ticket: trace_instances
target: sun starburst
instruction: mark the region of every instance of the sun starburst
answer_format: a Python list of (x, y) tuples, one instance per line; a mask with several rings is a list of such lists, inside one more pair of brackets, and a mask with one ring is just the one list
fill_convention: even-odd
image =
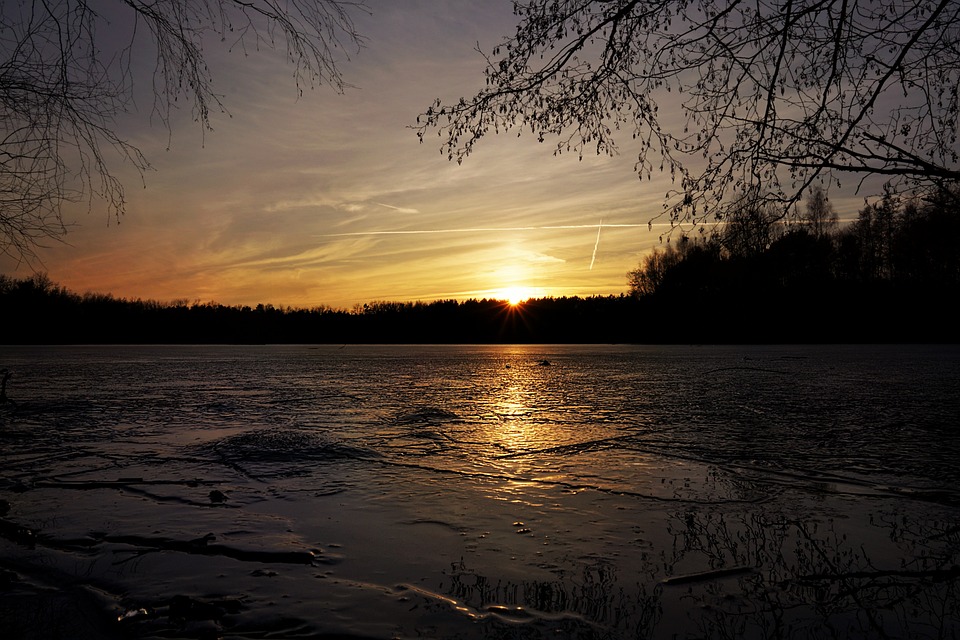
[(530, 288), (521, 286), (511, 286), (501, 290), (499, 297), (507, 301), (512, 306), (518, 306), (533, 296), (533, 292)]

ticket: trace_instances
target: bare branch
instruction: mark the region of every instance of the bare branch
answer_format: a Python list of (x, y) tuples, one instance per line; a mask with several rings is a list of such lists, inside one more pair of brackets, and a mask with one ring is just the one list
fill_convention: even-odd
[(663, 210), (675, 224), (721, 219), (741, 194), (753, 194), (757, 206), (774, 205), (782, 216), (796, 209), (804, 194), (816, 184), (836, 182), (842, 174), (885, 176), (888, 190), (909, 190), (960, 179), (960, 97), (960, 4), (953, 0), (763, 0), (748, 3), (737, 0), (529, 0), (515, 3), (518, 30), (489, 55), (485, 89), (452, 104), (436, 100), (418, 119), (417, 132), (422, 142), (428, 130), (437, 130), (448, 158), (462, 162), (484, 135), (516, 129), (529, 131), (541, 141), (556, 137), (555, 153), (616, 153), (618, 132), (627, 131), (636, 142), (638, 175), (649, 178), (654, 169), (668, 170), (676, 184)]
[[(90, 209), (103, 204), (109, 219), (119, 219), (127, 206), (123, 186), (110, 170), (116, 161), (128, 162), (142, 174), (150, 167), (142, 152), (118, 136), (114, 127), (116, 117), (133, 109), (134, 79), (131, 66), (134, 48), (152, 47), (156, 57), (152, 85), (155, 98), (153, 110), (169, 132), (172, 111), (181, 103), (191, 104), (193, 116), (205, 132), (210, 128), (210, 112), (224, 109), (221, 96), (215, 93), (202, 44), (214, 37), (232, 47), (283, 49), (292, 66), (297, 91), (326, 84), (340, 92), (346, 87), (338, 66), (363, 44), (350, 16), (364, 6), (359, 2), (332, 0), (123, 0), (109, 16), (83, 0), (13, 0), (0, 4), (0, 252), (29, 261), (45, 239), (61, 239), (66, 231), (62, 215), (63, 204), (85, 199)], [(101, 37), (100, 29), (110, 29), (110, 37)]]

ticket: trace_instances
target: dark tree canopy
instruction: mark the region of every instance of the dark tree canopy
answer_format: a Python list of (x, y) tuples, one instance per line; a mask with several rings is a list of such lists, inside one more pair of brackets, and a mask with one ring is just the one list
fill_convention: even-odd
[(659, 170), (671, 172), (677, 189), (669, 194), (666, 209), (674, 223), (724, 218), (728, 206), (742, 207), (742, 194), (751, 194), (785, 214), (793, 211), (811, 186), (847, 180), (857, 185), (870, 176), (883, 177), (889, 190), (941, 187), (960, 179), (958, 128), (960, 73), (960, 3), (955, 0), (529, 0), (513, 4), (519, 22), (515, 35), (498, 46), (487, 59), (486, 86), (475, 95), (449, 104), (438, 99), (419, 119), (420, 139), (436, 128), (448, 157), (462, 162), (484, 135), (526, 129), (541, 141), (556, 137), (555, 153), (616, 153), (619, 138), (632, 138), (637, 148), (636, 170), (642, 179)]
[[(82, 0), (4, 0), (0, 5), (0, 251), (17, 258), (29, 258), (40, 241), (61, 236), (65, 230), (61, 212), (64, 202), (103, 199), (110, 215), (119, 216), (126, 206), (123, 186), (110, 170), (114, 151), (142, 172), (150, 166), (140, 151), (116, 134), (116, 117), (133, 109), (134, 88), (142, 84), (152, 88), (155, 98), (151, 114), (169, 128), (171, 114), (178, 105), (186, 105), (202, 128), (209, 129), (211, 111), (222, 110), (221, 96), (215, 93), (204, 47), (217, 40), (229, 48), (249, 49), (267, 47), (284, 51), (293, 67), (297, 87), (327, 84), (342, 90), (343, 80), (336, 64), (361, 44), (350, 13), (363, 4), (344, 0), (314, 0), (279, 3), (268, 0), (119, 0), (112, 2), (86, 2)], [(153, 77), (135, 77), (133, 58), (143, 51), (154, 57)]]

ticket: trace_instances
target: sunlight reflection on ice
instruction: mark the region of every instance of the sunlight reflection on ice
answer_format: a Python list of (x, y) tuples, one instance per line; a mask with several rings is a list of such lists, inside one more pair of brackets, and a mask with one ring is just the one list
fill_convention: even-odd
[(18, 411), (0, 413), (0, 500), (0, 563), (14, 567), (3, 575), (27, 596), (25, 611), (77, 612), (61, 605), (67, 591), (36, 591), (37, 580), (87, 584), (109, 601), (126, 637), (373, 636), (377, 637), (623, 639), (686, 637), (948, 637), (960, 635), (957, 595), (960, 531), (956, 417), (960, 412), (960, 351), (889, 347), (468, 347), (169, 347), (13, 349), (4, 364), (16, 370)]

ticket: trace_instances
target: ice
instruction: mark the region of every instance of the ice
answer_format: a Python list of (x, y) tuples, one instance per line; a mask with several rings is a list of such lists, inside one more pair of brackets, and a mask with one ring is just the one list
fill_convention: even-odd
[(647, 347), (636, 346), (266, 347), (5, 347), (3, 366), (15, 372), (7, 391), (18, 406), (0, 408), (0, 626), (12, 638), (237, 638), (298, 637), (391, 638), (956, 637), (960, 632), (957, 596), (960, 516), (957, 417), (960, 413), (960, 349), (953, 347)]

